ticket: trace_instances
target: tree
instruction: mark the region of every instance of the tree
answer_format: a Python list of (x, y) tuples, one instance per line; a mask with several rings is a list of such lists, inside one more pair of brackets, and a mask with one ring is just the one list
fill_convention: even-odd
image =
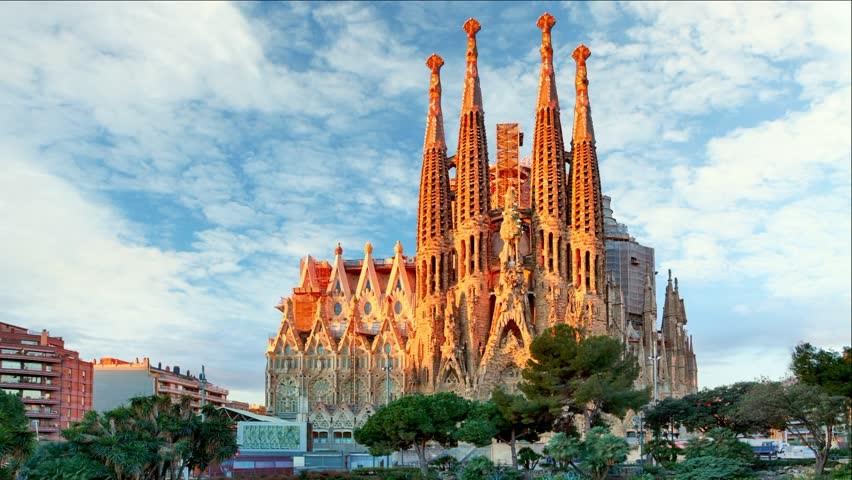
[(646, 452), (657, 462), (665, 465), (675, 463), (680, 450), (674, 442), (674, 441), (667, 439), (655, 438), (646, 445)]
[(743, 401), (742, 409), (762, 409), (786, 420), (782, 428), (792, 425), (797, 427), (789, 430), (815, 453), (817, 474), (822, 474), (829, 454), (835, 427), (843, 422), (843, 418), (847, 411), (849, 399), (842, 396), (830, 395), (820, 387), (801, 383), (784, 384), (779, 382), (764, 382), (755, 387)]
[(715, 428), (723, 428), (731, 431), (738, 435), (764, 432), (778, 426), (777, 418), (769, 415), (761, 415), (760, 411), (749, 412), (740, 408), (740, 402), (758, 382), (739, 382), (729, 385), (720, 386), (712, 389), (706, 389), (683, 397), (682, 401), (688, 405), (681, 422), (684, 426), (693, 431), (707, 432)]
[(15, 478), (19, 469), (32, 452), (35, 446), (35, 436), (29, 429), (29, 422), (25, 414), (25, 408), (19, 396), (6, 393), (0, 389), (0, 479)]
[(464, 466), (459, 477), (462, 480), (485, 480), (493, 473), (495, 466), (491, 460), (483, 456), (474, 456), (467, 461)]
[(27, 462), (22, 471), (23, 476), (28, 480), (108, 480), (112, 478), (105, 465), (79, 450), (78, 446), (70, 442), (54, 442), (40, 445), (33, 455)]
[(431, 395), (409, 395), (398, 399), (378, 409), (362, 426), (353, 433), (357, 442), (367, 446), (373, 455), (384, 455), (396, 450), (413, 447), (416, 451), (421, 472), (424, 476), (428, 474), (428, 465), (425, 454), (428, 442), (436, 442), (445, 447), (457, 446), (458, 427), (468, 416), (472, 407), (472, 403), (453, 393), (443, 392)]
[(529, 447), (522, 447), (518, 452), (518, 461), (519, 463), (528, 475), (534, 470), (543, 456), (539, 454), (533, 450)]
[(652, 431), (655, 437), (659, 438), (664, 429), (672, 429), (679, 428), (689, 418), (693, 415), (695, 408), (692, 404), (682, 399), (667, 398), (645, 408), (645, 423)]
[(622, 416), (629, 409), (638, 409), (649, 400), (648, 390), (634, 390), (633, 384), (639, 374), (639, 366), (634, 356), (629, 354), (621, 342), (608, 336), (582, 337), (577, 331), (568, 325), (560, 324), (549, 329), (534, 339), (530, 348), (531, 358), (522, 372), (523, 380), (519, 386), (529, 399), (549, 403), (556, 412), (559, 407), (571, 414), (584, 414), (588, 425), (600, 425), (602, 412)]
[(493, 438), (500, 442), (509, 444), (511, 452), (512, 466), (517, 469), (518, 461), (516, 446), (517, 441), (536, 442), (539, 438), (539, 434), (550, 430), (554, 419), (550, 403), (534, 400), (528, 400), (521, 394), (510, 394), (498, 388), (492, 392), (491, 399), (487, 402), (479, 404), (474, 407), (468, 420), (464, 422), (459, 432), (459, 439), (465, 441), (479, 445), (487, 445)]
[[(38, 478), (98, 478), (105, 471), (107, 478), (118, 480), (143, 478), (153, 480), (178, 479), (183, 468), (205, 468), (211, 462), (224, 460), (236, 453), (236, 441), (232, 423), (222, 412), (211, 406), (205, 406), (203, 418), (192, 410), (188, 397), (176, 403), (166, 396), (132, 398), (128, 405), (102, 413), (89, 411), (81, 421), (62, 432), (67, 441), (61, 449), (41, 452), (52, 460), (46, 466), (32, 461), (27, 467)], [(81, 476), (74, 476), (79, 471), (90, 472)]]
[(687, 459), (699, 457), (728, 458), (738, 460), (748, 465), (754, 460), (754, 453), (751, 447), (746, 443), (741, 441), (729, 430), (721, 428), (717, 428), (708, 432), (704, 437), (691, 440), (684, 450), (684, 454)]
[(818, 349), (809, 343), (801, 343), (796, 347), (792, 357), (791, 369), (799, 382), (822, 387), (829, 395), (844, 396), (852, 400), (852, 347), (845, 347), (842, 354), (831, 350)]
[(557, 464), (558, 468), (565, 469), (569, 466), (581, 475), (597, 480), (604, 480), (612, 466), (626, 460), (629, 447), (627, 443), (623, 438), (613, 435), (604, 427), (593, 427), (587, 433), (585, 439), (581, 441), (562, 432), (555, 434), (548, 444), (545, 453), (551, 456)]

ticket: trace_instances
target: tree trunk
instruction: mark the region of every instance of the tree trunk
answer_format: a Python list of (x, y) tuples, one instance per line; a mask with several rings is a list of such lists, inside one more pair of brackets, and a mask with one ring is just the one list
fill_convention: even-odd
[(518, 467), (517, 453), (516, 450), (516, 443), (515, 432), (513, 428), (511, 432), (510, 445), (512, 464), (513, 467), (516, 471)]
[(833, 427), (827, 426), (826, 428), (824, 445), (821, 445), (816, 454), (816, 459), (815, 472), (818, 476), (823, 474), (828, 457), (831, 448)]
[(414, 444), (415, 450), (418, 456), (418, 460), (420, 468), (420, 472), (425, 480), (428, 476), (428, 465), (425, 453), (426, 444), (425, 442), (421, 444)]

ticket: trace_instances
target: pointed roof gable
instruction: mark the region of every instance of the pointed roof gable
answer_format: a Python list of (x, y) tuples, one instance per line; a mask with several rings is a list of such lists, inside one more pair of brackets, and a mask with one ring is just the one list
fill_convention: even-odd
[(291, 299), (286, 299), (283, 303), (282, 313), (283, 312), (282, 320), (277, 333), (275, 337), (268, 347), (267, 352), (273, 352), (279, 349), (280, 346), (289, 343), (295, 346), (298, 351), (303, 351), (303, 345), (300, 337), (294, 325), (292, 303)]
[(355, 294), (360, 298), (370, 292), (378, 298), (382, 296), (381, 286), (372, 256), (373, 248), (372, 243), (366, 242), (364, 250), (365, 254), (359, 279)]
[(319, 289), (319, 283), (317, 279), (316, 266), (315, 261), (311, 255), (307, 255), (302, 259), (299, 286), (300, 288), (306, 291), (315, 291)]
[(400, 287), (406, 298), (409, 299), (414, 299), (414, 288), (408, 275), (406, 270), (405, 261), (403, 254), (403, 248), (401, 242), (397, 241), (395, 247), (395, 254), (390, 274), (387, 281), (385, 295), (389, 297), (393, 296), (394, 292)]
[(313, 324), (309, 334), (304, 344), (304, 350), (306, 351), (312, 347), (321, 344), (328, 346), (330, 350), (337, 351), (337, 344), (331, 331), (321, 298), (318, 302)]
[(371, 347), (371, 351), (375, 353), (385, 353), (380, 351), (380, 347), (384, 344), (385, 338), (390, 337), (397, 349), (397, 352), (405, 352), (406, 343), (404, 339), (396, 327), (390, 316), (385, 316), (379, 329), (378, 333), (373, 340)]
[(347, 301), (352, 297), (352, 290), (350, 287), (348, 276), (347, 277), (343, 257), (343, 248), (339, 242), (335, 250), (335, 255), (326, 293), (330, 295), (340, 292)]
[(345, 330), (337, 346), (337, 352), (340, 353), (345, 346), (356, 346), (365, 349), (366, 351), (370, 351), (372, 346), (370, 342), (362, 335), (357, 330), (358, 321), (349, 321)]

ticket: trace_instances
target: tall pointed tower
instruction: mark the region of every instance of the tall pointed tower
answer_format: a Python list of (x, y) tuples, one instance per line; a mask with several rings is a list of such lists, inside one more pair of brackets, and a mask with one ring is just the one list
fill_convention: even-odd
[(588, 91), (588, 81), (586, 61), (592, 52), (582, 43), (574, 51), (572, 55), (576, 63), (576, 74), (575, 79), (576, 95), (571, 156), (570, 181), (571, 196), (570, 201), (570, 245), (573, 250), (572, 263), (574, 294), (578, 314), (574, 319), (591, 334), (605, 334), (607, 329), (605, 307), (603, 299), (605, 280), (605, 254), (601, 187)]
[(450, 227), (450, 194), (447, 164), (447, 149), (445, 140), (441, 102), (440, 70), (444, 63), (440, 56), (433, 54), (427, 60), (426, 64), (431, 71), (429, 102), (425, 133), (418, 209), (416, 259), (416, 317), (410, 363), (414, 374), (410, 376), (418, 385), (432, 384), (438, 367), (438, 351), (442, 341), (444, 304), (449, 283), (450, 255), (452, 246)]
[(541, 68), (532, 153), (532, 185), (533, 231), (535, 250), (536, 273), (534, 290), (536, 299), (535, 320), (536, 331), (540, 332), (564, 316), (567, 292), (563, 288), (568, 278), (568, 261), (567, 202), (565, 165), (566, 161), (553, 62), (553, 50), (550, 31), (557, 21), (548, 13), (544, 13), (536, 23), (542, 32), (541, 53)]
[(477, 65), (478, 57), (476, 35), (481, 27), (477, 19), (470, 18), (462, 26), (467, 35), (466, 69), (460, 116), (460, 123), (456, 156), (456, 186), (454, 236), (457, 264), (457, 298), (459, 313), (459, 328), (464, 349), (464, 364), (469, 371), (477, 365), (485, 346), (490, 325), (488, 281), (489, 259), (489, 172), (484, 112)]

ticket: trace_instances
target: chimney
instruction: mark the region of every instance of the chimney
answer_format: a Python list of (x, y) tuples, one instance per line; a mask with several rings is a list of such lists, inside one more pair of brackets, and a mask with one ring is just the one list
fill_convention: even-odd
[(157, 367), (158, 369), (162, 370), (162, 362), (158, 362)]
[(47, 346), (48, 344), (48, 340), (49, 334), (47, 330), (43, 329), (40, 335), (40, 338), (39, 345), (43, 346)]
[(173, 373), (177, 375), (180, 375), (180, 367), (176, 365), (173, 368)]

